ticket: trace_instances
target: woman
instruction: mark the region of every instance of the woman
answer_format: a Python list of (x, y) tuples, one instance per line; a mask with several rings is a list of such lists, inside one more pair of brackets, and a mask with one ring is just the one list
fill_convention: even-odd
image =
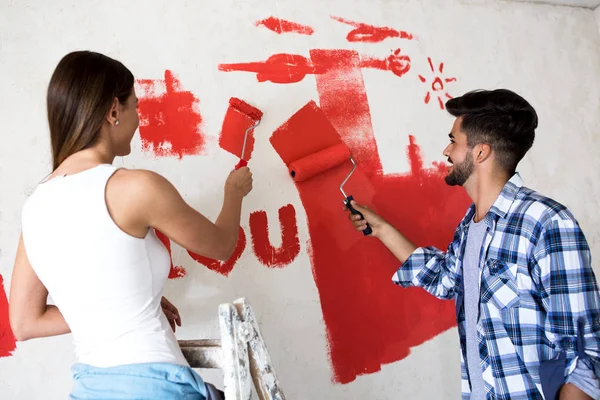
[[(214, 224), (188, 205), (170, 182), (155, 172), (118, 168), (111, 165), (115, 157), (129, 155), (131, 140), (139, 124), (133, 75), (122, 63), (100, 54), (83, 50), (66, 55), (58, 64), (49, 83), (47, 102), (53, 161), (53, 173), (38, 185), (23, 207), (22, 228), (12, 279), (10, 294), (10, 322), (16, 338), (21, 341), (72, 332), (77, 360), (72, 369), (74, 382), (71, 399), (209, 399), (207, 384), (188, 366), (174, 335), (175, 324), (182, 324), (177, 309), (161, 296), (171, 266), (169, 254), (154, 232), (156, 228), (184, 248), (208, 257), (225, 260), (231, 256), (237, 243), (242, 201), (252, 188), (252, 175), (247, 167), (231, 172), (226, 181), (222, 209)], [(49, 293), (57, 306), (45, 304)]]

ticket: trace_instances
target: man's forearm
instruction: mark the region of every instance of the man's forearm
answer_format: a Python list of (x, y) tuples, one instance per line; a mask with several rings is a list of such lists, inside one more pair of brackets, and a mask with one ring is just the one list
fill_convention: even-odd
[(404, 263), (417, 248), (414, 244), (407, 239), (404, 235), (391, 225), (386, 223), (385, 225), (381, 227), (380, 232), (376, 235), (379, 239), (400, 262)]

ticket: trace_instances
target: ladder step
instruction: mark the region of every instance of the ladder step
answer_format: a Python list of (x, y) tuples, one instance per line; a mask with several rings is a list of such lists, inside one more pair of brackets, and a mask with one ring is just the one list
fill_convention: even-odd
[(221, 341), (217, 339), (206, 339), (202, 340), (179, 340), (178, 342), (184, 356), (192, 368), (214, 368), (223, 369), (223, 356), (221, 346)]

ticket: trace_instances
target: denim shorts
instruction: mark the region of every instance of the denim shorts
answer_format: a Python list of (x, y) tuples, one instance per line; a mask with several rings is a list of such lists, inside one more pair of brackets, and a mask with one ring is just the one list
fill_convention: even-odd
[(167, 363), (149, 363), (133, 364), (104, 368), (100, 368), (78, 363), (72, 366), (73, 386), (69, 399), (74, 400), (156, 400), (160, 399), (207, 400), (207, 387), (202, 378), (191, 367)]

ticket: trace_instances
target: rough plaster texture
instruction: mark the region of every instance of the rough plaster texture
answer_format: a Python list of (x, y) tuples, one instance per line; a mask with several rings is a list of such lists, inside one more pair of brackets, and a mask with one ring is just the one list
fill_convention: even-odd
[[(458, 337), (455, 328), (414, 349), (407, 359), (384, 366), (381, 372), (360, 377), (348, 385), (332, 384), (325, 332), (307, 250), (308, 235), (304, 211), (293, 187), (267, 137), (308, 100), (316, 98), (314, 78), (289, 86), (258, 83), (253, 75), (223, 74), (216, 69), (217, 63), (262, 60), (275, 52), (305, 53), (311, 48), (350, 48), (384, 56), (396, 46), (411, 54), (415, 71), (427, 71), (426, 56), (445, 61), (446, 70), (458, 79), (450, 90), (454, 96), (475, 88), (509, 87), (521, 93), (537, 108), (540, 118), (537, 140), (519, 168), (528, 185), (568, 205), (580, 220), (597, 261), (600, 250), (600, 184), (596, 176), (600, 166), (600, 140), (597, 133), (600, 122), (600, 38), (595, 17), (590, 10), (513, 3), (471, 4), (456, 0), (439, 2), (347, 1), (236, 1), (200, 2), (172, 1), (121, 2), (112, 0), (81, 6), (79, 2), (65, 0), (50, 2), (4, 2), (0, 16), (0, 104), (0, 119), (3, 123), (0, 151), (0, 270), (8, 290), (19, 231), (20, 210), (28, 190), (49, 172), (50, 163), (44, 99), (48, 79), (59, 58), (73, 49), (94, 49), (122, 60), (138, 77), (160, 79), (167, 68), (175, 71), (186, 88), (199, 97), (205, 132), (217, 138), (228, 98), (235, 95), (260, 106), (265, 115), (257, 133), (256, 154), (262, 155), (252, 163), (256, 187), (244, 206), (243, 224), (247, 224), (249, 213), (259, 208), (268, 211), (274, 232), (278, 232), (276, 211), (288, 202), (296, 206), (302, 249), (299, 257), (289, 266), (278, 271), (261, 266), (248, 248), (236, 268), (227, 279), (195, 263), (180, 249), (174, 246), (175, 263), (187, 267), (188, 277), (168, 282), (166, 294), (180, 309), (184, 326), (177, 331), (180, 340), (217, 336), (217, 304), (245, 295), (251, 299), (283, 387), (289, 399), (390, 399), (407, 397), (425, 399), (458, 399), (460, 388)], [(424, 87), (414, 75), (396, 80), (390, 73), (367, 71), (363, 72), (376, 134), (386, 173), (407, 171), (409, 166), (403, 153), (410, 133), (417, 136), (427, 164), (440, 159), (452, 120), (434, 104), (424, 105)], [(70, 366), (74, 361), (70, 335), (21, 343), (12, 357), (0, 359), (0, 398), (20, 400), (65, 398), (70, 388)], [(141, 151), (140, 139), (136, 135), (131, 155), (115, 161), (118, 165), (152, 169), (162, 173), (178, 187), (189, 202), (213, 219), (218, 214), (222, 183), (235, 158), (212, 145), (210, 156), (156, 159)], [(420, 40), (369, 45), (348, 43), (345, 39), (347, 28), (331, 22), (330, 15), (416, 32)], [(271, 15), (308, 24), (319, 32), (312, 37), (282, 36), (255, 27), (253, 22)], [(209, 372), (206, 379), (219, 379), (219, 373)]]

